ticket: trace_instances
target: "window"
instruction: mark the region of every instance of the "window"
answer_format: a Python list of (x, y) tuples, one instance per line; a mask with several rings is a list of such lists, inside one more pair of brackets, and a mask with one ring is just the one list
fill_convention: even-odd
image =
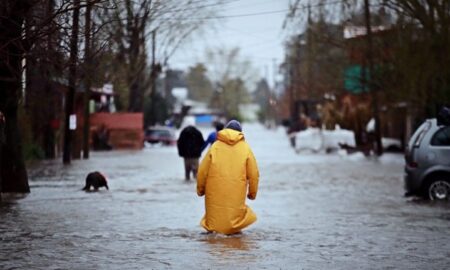
[(450, 146), (450, 126), (448, 126), (440, 129), (435, 133), (431, 141), (431, 145), (436, 146)]

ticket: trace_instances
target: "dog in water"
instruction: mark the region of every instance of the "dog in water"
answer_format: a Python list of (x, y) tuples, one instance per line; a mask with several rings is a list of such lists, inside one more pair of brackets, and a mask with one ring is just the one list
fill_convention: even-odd
[(107, 187), (105, 188), (109, 190), (109, 189), (106, 178), (100, 172), (96, 171), (88, 174), (86, 178), (86, 182), (85, 187), (81, 190), (86, 191), (90, 191), (91, 187), (91, 185), (94, 189), (94, 191), (99, 191), (97, 190), (101, 187)]

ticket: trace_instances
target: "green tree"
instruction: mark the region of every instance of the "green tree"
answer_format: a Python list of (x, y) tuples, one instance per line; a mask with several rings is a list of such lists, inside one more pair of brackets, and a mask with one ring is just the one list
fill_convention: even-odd
[(257, 83), (255, 91), (253, 93), (253, 101), (260, 106), (260, 110), (258, 114), (259, 121), (263, 123), (271, 117), (271, 106), (270, 102), (272, 97), (271, 93), (270, 88), (266, 80), (267, 79), (262, 79)]
[(220, 49), (215, 51), (209, 50), (207, 53), (208, 64), (209, 70), (208, 74), (216, 85), (215, 92), (212, 99), (211, 105), (216, 108), (223, 110), (226, 116), (229, 117), (240, 115), (239, 105), (247, 103), (250, 101), (250, 97), (248, 89), (248, 85), (252, 85), (257, 76), (249, 61), (239, 55), (239, 48), (234, 48), (229, 50), (225, 49)]
[(224, 111), (227, 116), (232, 117), (236, 117), (240, 115), (239, 105), (248, 103), (250, 100), (249, 92), (243, 80), (239, 78), (230, 79), (226, 81), (223, 85), (222, 102)]
[(210, 103), (213, 93), (213, 86), (210, 80), (207, 75), (207, 69), (203, 63), (199, 63), (194, 66), (189, 68), (189, 70), (186, 76), (186, 79), (189, 91), (189, 98), (195, 100)]

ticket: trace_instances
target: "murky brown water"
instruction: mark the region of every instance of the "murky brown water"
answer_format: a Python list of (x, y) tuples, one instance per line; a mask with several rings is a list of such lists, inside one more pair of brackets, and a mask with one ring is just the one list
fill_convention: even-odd
[[(30, 169), (32, 193), (23, 199), (9, 199), (0, 206), (0, 269), (415, 269), (446, 269), (450, 263), (450, 208), (448, 204), (436, 204), (402, 197), (402, 156), (387, 155), (378, 161), (336, 155), (295, 153), (289, 148), (287, 139), (282, 132), (267, 131), (258, 126), (244, 126), (244, 130), (258, 160), (261, 173), (260, 189), (257, 200), (249, 203), (258, 216), (258, 221), (240, 235), (228, 236), (205, 234), (199, 224), (203, 211), (203, 199), (196, 196), (194, 183), (183, 182), (182, 162), (173, 147), (150, 147), (138, 152), (97, 152), (87, 161), (77, 161), (66, 167), (59, 161), (46, 161)], [(95, 193), (81, 192), (86, 174), (93, 170), (100, 170), (108, 176), (110, 189)]]

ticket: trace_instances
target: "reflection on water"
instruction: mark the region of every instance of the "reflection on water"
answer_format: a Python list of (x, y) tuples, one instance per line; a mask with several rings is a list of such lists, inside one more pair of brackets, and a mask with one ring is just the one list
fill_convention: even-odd
[[(26, 193), (2, 193), (0, 204), (0, 207), (2, 207), (2, 203), (6, 205), (11, 204), (15, 204), (21, 199), (27, 198), (26, 197), (30, 194)], [(0, 213), (1, 215), (1, 211)]]
[(238, 250), (247, 251), (251, 249), (251, 248), (255, 248), (255, 244), (250, 241), (249, 237), (241, 233), (239, 234), (227, 236), (222, 235), (213, 233), (207, 233), (205, 238), (200, 240), (205, 242), (210, 245), (211, 245), (211, 249), (220, 251), (224, 252), (231, 251), (240, 251)]
[(214, 233), (202, 233), (198, 241), (205, 243), (205, 250), (212, 256), (215, 267), (231, 268), (233, 265), (238, 268), (243, 267), (252, 263), (257, 263), (259, 254), (257, 241), (253, 237), (252, 233), (243, 233), (231, 235), (228, 236)]

